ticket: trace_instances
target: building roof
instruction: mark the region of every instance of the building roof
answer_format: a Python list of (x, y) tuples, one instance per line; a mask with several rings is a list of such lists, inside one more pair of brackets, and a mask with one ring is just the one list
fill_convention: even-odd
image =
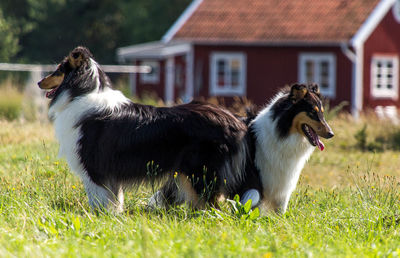
[(176, 25), (171, 36), (172, 40), (181, 40), (215, 42), (249, 42), (253, 43), (310, 42), (341, 42), (351, 40), (382, 0), (292, 0), (288, 1), (275, 0), (196, 0), (195, 8), (191, 6), (190, 15), (184, 14), (185, 20)]

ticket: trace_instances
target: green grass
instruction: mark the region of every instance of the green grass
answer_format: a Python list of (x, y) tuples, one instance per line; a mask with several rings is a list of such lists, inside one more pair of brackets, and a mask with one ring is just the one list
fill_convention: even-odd
[[(223, 202), (221, 211), (211, 210), (193, 212), (183, 206), (169, 211), (146, 211), (145, 204), (152, 193), (147, 186), (126, 193), (126, 203), (124, 213), (120, 215), (90, 213), (84, 189), (77, 177), (70, 173), (65, 161), (57, 159), (58, 144), (54, 141), (52, 125), (22, 124), (15, 122), (0, 122), (0, 214), (0, 257), (41, 257), (45, 256), (56, 257), (266, 257), (342, 256), (367, 257), (383, 256), (396, 257), (400, 255), (400, 241), (399, 188), (397, 177), (400, 173), (399, 152), (387, 151), (377, 153), (363, 152), (354, 148), (356, 142), (353, 136), (364, 124), (351, 124), (346, 118), (332, 120), (331, 124), (337, 136), (326, 143), (326, 151), (315, 152), (303, 172), (298, 188), (292, 196), (287, 213), (282, 216), (272, 215), (254, 220), (238, 219), (232, 211), (229, 203)], [(385, 130), (382, 125), (371, 125), (370, 135), (376, 135)]]

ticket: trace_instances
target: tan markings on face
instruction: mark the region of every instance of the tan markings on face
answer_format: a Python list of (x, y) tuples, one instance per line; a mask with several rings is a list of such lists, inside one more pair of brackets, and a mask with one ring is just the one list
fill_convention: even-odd
[(309, 117), (306, 112), (299, 112), (301, 113), (297, 114), (293, 120), (292, 126), (290, 130), (290, 133), (299, 133), (304, 136), (305, 136), (303, 131), (301, 127), (304, 124), (306, 124), (312, 128), (317, 134), (318, 135), (324, 137), (330, 130), (330, 128), (322, 122), (314, 120)]
[(323, 106), (321, 106), (321, 107), (321, 111), (323, 114), (324, 110)]
[(42, 80), (39, 84), (39, 87), (42, 89), (52, 89), (59, 86), (62, 82), (64, 78), (64, 74), (60, 74), (62, 75), (49, 75)]
[(74, 58), (72, 54), (70, 54), (68, 59), (71, 67), (74, 69), (81, 66), (83, 62), (83, 58), (82, 55), (77, 56), (79, 57)]
[(318, 106), (314, 106), (314, 110), (317, 112), (319, 112), (319, 110)]

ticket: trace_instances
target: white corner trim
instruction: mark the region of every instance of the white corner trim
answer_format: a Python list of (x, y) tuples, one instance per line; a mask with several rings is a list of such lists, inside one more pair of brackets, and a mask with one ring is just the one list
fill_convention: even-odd
[(175, 66), (174, 57), (169, 57), (166, 62), (165, 69), (165, 77), (166, 75), (165, 84), (165, 98), (164, 100), (167, 105), (168, 106), (172, 105), (172, 104), (174, 101), (174, 93), (175, 71)]
[(351, 111), (354, 117), (357, 119), (359, 118), (359, 115), (363, 108), (364, 96), (363, 98), (364, 90), (363, 85), (364, 63), (364, 49), (363, 45), (359, 45), (361, 46), (355, 46), (354, 51), (355, 49), (356, 58), (355, 62), (353, 64), (353, 83), (354, 87), (352, 87), (351, 104)]
[(170, 28), (164, 35), (161, 40), (166, 43), (170, 41), (183, 25), (191, 16), (198, 7), (203, 1), (204, 0), (193, 0), (191, 3), (185, 10), (181, 15)]
[(194, 58), (193, 47), (191, 46), (189, 51), (186, 54), (186, 81), (185, 83), (186, 87), (186, 91), (184, 103), (188, 103), (189, 102), (193, 99), (194, 95), (194, 75), (193, 77), (194, 69)]
[(396, 2), (394, 6), (393, 7), (392, 12), (393, 10), (393, 15), (395, 19), (399, 24), (400, 22), (400, 0), (396, 0)]
[(396, 0), (381, 0), (362, 25), (350, 41), (351, 45), (355, 47), (357, 46), (361, 46), (365, 41), (371, 34), (391, 8), (394, 4)]

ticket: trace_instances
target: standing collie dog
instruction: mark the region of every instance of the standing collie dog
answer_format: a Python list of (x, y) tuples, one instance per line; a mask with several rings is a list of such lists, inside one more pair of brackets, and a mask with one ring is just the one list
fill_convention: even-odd
[(325, 120), (324, 115), (324, 110), (321, 100), (322, 98), (317, 85), (303, 85), (295, 84), (290, 88), (286, 88), (279, 92), (266, 107), (257, 114), (248, 118), (248, 130), (247, 137), (249, 145), (249, 158), (246, 165), (246, 173), (243, 184), (235, 191), (242, 194), (242, 202), (244, 203), (251, 198), (253, 206), (260, 206), (261, 210), (268, 211), (285, 212), (291, 195), (295, 188), (304, 165), (316, 147), (322, 151), (324, 146), (319, 137), (330, 138), (334, 136), (333, 132)]
[(121, 212), (123, 208), (123, 188), (133, 184), (166, 178), (167, 182), (152, 198), (151, 204), (161, 206), (172, 204), (188, 203), (195, 207), (204, 207), (205, 202), (215, 200), (219, 195), (237, 187), (241, 180), (242, 169), (246, 159), (246, 143), (243, 139), (246, 132), (246, 125), (228, 112), (212, 105), (195, 102), (173, 107), (155, 107), (133, 103), (118, 91), (111, 89), (109, 79), (92, 57), (88, 49), (77, 46), (58, 66), (57, 70), (38, 83), (40, 88), (48, 90), (46, 97), (51, 99), (49, 110), (49, 117), (54, 123), (56, 136), (60, 144), (59, 156), (65, 157), (71, 170), (81, 177), (87, 193), (91, 207), (111, 209)]

